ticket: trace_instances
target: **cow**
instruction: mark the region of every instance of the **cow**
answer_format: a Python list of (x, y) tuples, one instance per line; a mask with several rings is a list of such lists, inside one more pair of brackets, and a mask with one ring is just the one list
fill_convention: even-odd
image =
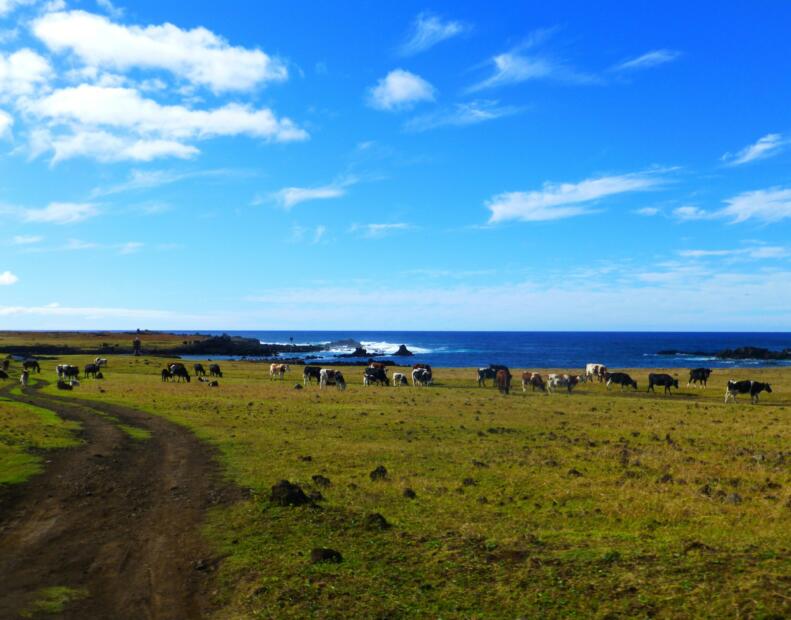
[(186, 368), (183, 363), (174, 363), (170, 365), (169, 370), (171, 377), (179, 382), (186, 381), (188, 384), (190, 381), (190, 376)]
[(546, 387), (542, 377), (539, 373), (529, 372), (522, 372), (522, 389), (524, 393), (529, 384), (534, 392), (538, 388), (541, 392), (546, 392)]
[(75, 365), (62, 365), (62, 378), (65, 380), (74, 380), (78, 378), (80, 373), (79, 367)]
[(557, 374), (553, 373), (548, 375), (547, 388), (549, 392), (553, 392), (560, 388), (566, 388), (567, 392), (570, 394), (575, 386), (580, 382), (580, 376), (571, 376), (567, 374)]
[(321, 368), (317, 366), (308, 366), (310, 365), (304, 367), (303, 372), (303, 382), (306, 387), (314, 378), (319, 384), (321, 376)]
[(412, 370), (412, 381), (414, 387), (427, 386), (431, 384), (432, 380), (432, 374), (428, 369), (424, 368), (416, 368)]
[(2, 370), (7, 372), (9, 369), (10, 365), (10, 361), (9, 359), (6, 359), (2, 360)]
[(5, 380), (9, 378), (9, 376), (7, 372), (3, 370), (0, 370), (0, 379)]
[(432, 368), (430, 364), (422, 363), (417, 363), (412, 365), (412, 370), (419, 369), (423, 369), (427, 370), (431, 373), (432, 372)]
[(173, 376), (168, 368), (163, 368), (161, 371), (161, 381), (163, 382), (167, 382), (173, 380)]
[(385, 386), (389, 386), (389, 381), (384, 368), (375, 368), (369, 367), (364, 369), (364, 385), (370, 385), (374, 383)]
[(41, 372), (40, 366), (37, 360), (30, 359), (23, 361), (22, 365), (24, 370), (26, 370), (30, 372), (39, 373)]
[(94, 362), (99, 368), (108, 366), (108, 359), (99, 357), (98, 357), (96, 358), (95, 358)]
[(30, 372), (27, 370), (23, 370), (20, 376), (20, 383), (23, 387), (28, 385), (29, 381), (29, 376)]
[(678, 379), (675, 379), (668, 374), (662, 373), (650, 373), (648, 379), (648, 391), (654, 392), (654, 386), (664, 387), (664, 394), (671, 394), (671, 388), (679, 389), (679, 384)]
[(607, 372), (607, 367), (600, 363), (586, 363), (585, 375), (587, 381), (592, 381), (596, 379), (600, 382), (604, 381), (604, 377)]
[(193, 366), (193, 370), (196, 377), (206, 376), (206, 372), (204, 366), (200, 363), (195, 363)]
[(607, 389), (609, 390), (611, 384), (620, 385), (622, 390), (630, 386), (636, 391), (638, 388), (637, 382), (631, 378), (629, 374), (621, 372), (616, 372), (614, 373), (607, 373), (605, 377)]
[(95, 379), (96, 375), (99, 371), (99, 367), (93, 363), (89, 363), (84, 366), (84, 372), (83, 374), (84, 378), (88, 378), (90, 376)]
[(284, 374), (289, 371), (289, 366), (286, 364), (282, 364), (272, 363), (270, 366), (270, 379), (273, 379), (277, 376), (280, 380), (284, 379)]
[(393, 374), (393, 386), (399, 386), (408, 385), (407, 376), (402, 373), (398, 372)]
[(490, 367), (485, 367), (477, 369), (477, 381), (479, 387), (486, 387), (485, 381), (488, 379), (495, 380), (496, 376), (496, 371)]
[(341, 371), (322, 368), (320, 372), (320, 389), (322, 389), (328, 385), (335, 385), (338, 390), (346, 390), (346, 383)]
[(689, 371), (689, 378), (687, 386), (694, 385), (705, 388), (707, 387), (707, 382), (712, 372), (712, 369), (706, 368), (696, 368)]
[(222, 378), (223, 375), (220, 367), (219, 364), (214, 363), (209, 366), (209, 373), (211, 377), (217, 377)]
[(511, 373), (506, 369), (497, 370), (496, 377), (496, 383), (499, 390), (501, 394), (508, 395), (510, 390), (510, 386), (512, 377)]
[(758, 403), (759, 395), (763, 390), (768, 393), (772, 393), (771, 384), (749, 380), (736, 381), (728, 380), (725, 396), (725, 401), (726, 405), (732, 399), (735, 403), (737, 394), (750, 394), (752, 404)]

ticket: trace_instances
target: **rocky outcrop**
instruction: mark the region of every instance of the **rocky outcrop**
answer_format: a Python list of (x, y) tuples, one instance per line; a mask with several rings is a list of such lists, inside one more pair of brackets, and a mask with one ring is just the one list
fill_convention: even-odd
[(694, 352), (675, 350), (663, 350), (658, 352), (658, 355), (669, 356), (676, 356), (680, 355), (687, 356), (712, 357), (720, 359), (737, 360), (761, 360), (768, 361), (791, 360), (791, 349), (787, 348), (781, 351), (774, 351), (764, 348), (758, 347), (746, 346), (733, 349), (727, 349), (717, 352), (694, 351)]
[(400, 344), (398, 351), (393, 354), (396, 356), (413, 356), (414, 354), (410, 351), (407, 349), (406, 345), (402, 344), (401, 346)]

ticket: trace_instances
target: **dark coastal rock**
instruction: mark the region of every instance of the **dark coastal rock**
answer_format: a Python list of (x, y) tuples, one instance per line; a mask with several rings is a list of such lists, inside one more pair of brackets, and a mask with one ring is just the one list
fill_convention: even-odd
[(403, 496), (408, 499), (415, 499), (417, 496), (415, 491), (411, 488), (405, 488), (403, 492)]
[(392, 526), (386, 519), (384, 516), (379, 513), (372, 513), (367, 516), (365, 520), (365, 525), (366, 529), (370, 530), (374, 530), (383, 531), (391, 528)]
[(372, 481), (386, 480), (388, 476), (388, 471), (384, 466), (380, 465), (370, 472), (369, 476)]
[(314, 548), (311, 552), (311, 563), (315, 564), (318, 563), (341, 563), (343, 559), (342, 555), (336, 550), (328, 548)]
[(414, 354), (410, 351), (407, 349), (406, 345), (401, 344), (403, 345), (400, 345), (398, 351), (393, 354), (393, 355), (398, 356), (413, 356)]
[(304, 492), (301, 487), (286, 480), (282, 480), (272, 486), (270, 500), (274, 504), (282, 506), (299, 506), (313, 503), (310, 499)]
[(658, 351), (657, 355), (670, 356), (689, 356), (714, 357), (719, 359), (742, 360), (762, 360), (766, 361), (791, 360), (791, 349), (787, 348), (780, 351), (773, 351), (765, 348), (748, 346), (731, 349), (727, 349), (717, 352), (669, 350)]

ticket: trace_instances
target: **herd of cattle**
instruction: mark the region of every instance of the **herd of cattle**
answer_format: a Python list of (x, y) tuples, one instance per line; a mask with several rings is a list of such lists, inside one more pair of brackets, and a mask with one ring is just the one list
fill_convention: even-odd
[[(569, 394), (580, 383), (597, 381), (606, 384), (608, 391), (612, 385), (638, 390), (638, 382), (625, 372), (610, 372), (606, 365), (598, 363), (588, 363), (582, 375), (551, 373), (544, 378), (539, 372), (523, 371), (521, 378), (522, 391), (538, 391), (550, 393), (564, 388)], [(414, 387), (430, 386), (433, 382), (433, 373), (430, 364), (414, 364), (409, 376), (402, 372), (394, 372), (391, 379), (388, 375), (387, 365), (380, 362), (371, 362), (363, 371), (363, 385), (398, 386), (408, 386), (410, 377)], [(347, 386), (343, 371), (306, 364), (303, 370), (303, 383), (299, 388), (306, 387), (315, 380), (321, 390), (331, 385), (342, 391)], [(724, 402), (736, 401), (737, 395), (749, 395), (753, 403), (757, 403), (761, 392), (772, 393), (770, 383), (748, 380), (736, 381), (728, 380)], [(492, 380), (495, 387), (505, 394), (510, 392), (513, 376), (507, 366), (495, 364), (477, 369), (477, 382), (479, 387), (486, 387), (486, 380)], [(58, 364), (56, 368), (59, 389), (69, 390), (79, 385), (80, 367), (69, 364)], [(673, 388), (679, 389), (679, 380), (666, 373), (649, 373), (647, 391), (654, 392), (656, 387), (662, 387), (664, 394), (671, 394)], [(215, 379), (224, 377), (219, 364), (213, 363), (208, 366), (209, 379), (202, 363), (195, 363), (192, 368), (197, 381), (208, 383), (210, 387), (217, 387), (220, 383)], [(161, 370), (161, 381), (190, 382), (191, 376), (186, 366), (180, 362), (174, 362)], [(83, 378), (103, 379), (102, 368), (108, 367), (108, 359), (99, 357), (83, 367)], [(687, 386), (706, 387), (712, 372), (709, 368), (690, 369)], [(23, 361), (20, 382), (23, 386), (28, 385), (30, 374), (42, 372), (38, 360), (29, 359)], [(270, 366), (270, 378), (283, 380), (290, 365), (273, 363)], [(0, 379), (8, 379), (10, 360), (4, 359), (0, 371)]]

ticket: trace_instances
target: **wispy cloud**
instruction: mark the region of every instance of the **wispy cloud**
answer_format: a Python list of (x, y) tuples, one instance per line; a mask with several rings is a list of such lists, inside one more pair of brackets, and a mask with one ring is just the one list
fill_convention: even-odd
[(118, 250), (119, 254), (123, 255), (127, 255), (139, 252), (143, 248), (144, 244), (141, 242), (126, 242), (120, 246)]
[(302, 243), (306, 242), (314, 245), (320, 243), (327, 233), (327, 229), (325, 225), (318, 225), (312, 228), (304, 227), (305, 226), (296, 225), (292, 227), (290, 242), (293, 243)]
[(643, 54), (637, 57), (626, 60), (611, 67), (611, 71), (624, 72), (628, 72), (651, 68), (674, 61), (681, 56), (681, 52), (675, 50), (663, 49), (658, 49)]
[(501, 105), (495, 100), (476, 100), (469, 102), (455, 104), (449, 108), (412, 118), (403, 125), (406, 131), (420, 132), (443, 127), (456, 127), (467, 126), (497, 119), (519, 113), (523, 108), (507, 105)]
[(413, 24), (408, 38), (399, 48), (400, 55), (405, 56), (413, 55), (424, 51), (443, 41), (461, 34), (469, 30), (469, 26), (459, 21), (444, 21), (438, 16), (428, 12), (421, 12), (416, 18)]
[(555, 220), (589, 214), (594, 211), (588, 205), (601, 199), (627, 193), (652, 190), (667, 182), (666, 178), (661, 174), (662, 170), (589, 178), (577, 183), (545, 183), (541, 189), (528, 192), (507, 192), (496, 195), (487, 202), (486, 207), (492, 212), (488, 223), (497, 223), (510, 220), (526, 221), (530, 222)]
[(428, 101), (433, 101), (435, 97), (435, 89), (431, 84), (418, 75), (402, 69), (395, 69), (390, 72), (368, 91), (367, 100), (369, 106), (379, 110), (392, 111), (397, 111), (409, 109), (419, 102)]
[(759, 260), (770, 260), (787, 258), (790, 254), (788, 248), (781, 246), (758, 245), (749, 247), (732, 249), (690, 249), (678, 251), (678, 255), (685, 258), (699, 259), (714, 258), (733, 258)]
[(633, 212), (639, 215), (647, 217), (652, 217), (657, 215), (662, 211), (658, 208), (654, 207), (645, 207), (636, 210)]
[(44, 237), (36, 235), (17, 235), (12, 238), (12, 245), (28, 245), (37, 244), (43, 241)]
[(716, 213), (719, 216), (731, 219), (733, 223), (738, 223), (753, 219), (768, 223), (777, 222), (787, 218), (791, 218), (791, 189), (778, 187), (762, 190), (745, 192), (725, 201), (727, 206)]
[(221, 177), (243, 175), (250, 174), (246, 171), (223, 169), (215, 169), (192, 171), (162, 170), (150, 170), (132, 169), (126, 180), (116, 184), (104, 187), (95, 187), (91, 192), (91, 197), (97, 197), (136, 191), (141, 191), (151, 189), (192, 179), (208, 177)]
[(778, 133), (771, 133), (760, 138), (757, 142), (742, 149), (734, 154), (730, 153), (724, 154), (721, 159), (729, 165), (733, 166), (745, 164), (756, 160), (768, 158), (779, 154), (791, 141)]
[(711, 219), (715, 216), (710, 212), (693, 205), (686, 205), (674, 209), (671, 214), (677, 219), (683, 221), (690, 221)]
[(61, 225), (77, 223), (98, 215), (99, 211), (95, 205), (90, 203), (53, 202), (46, 207), (38, 209), (32, 208), (14, 209), (15, 212), (19, 214), (22, 220), (29, 223), (44, 223)]
[[(355, 177), (346, 177), (327, 185), (315, 187), (285, 187), (270, 195), (270, 198), (283, 208), (288, 210), (301, 203), (311, 201), (333, 199), (345, 196), (347, 188), (357, 183), (358, 179)], [(264, 201), (258, 197), (253, 204), (259, 204)]]
[(413, 226), (407, 223), (371, 223), (367, 224), (353, 224), (350, 228), (350, 232), (359, 234), (365, 238), (379, 238), (394, 232), (406, 230), (413, 228)]
[(8, 286), (16, 283), (20, 280), (16, 275), (9, 271), (0, 272), (0, 286)]

